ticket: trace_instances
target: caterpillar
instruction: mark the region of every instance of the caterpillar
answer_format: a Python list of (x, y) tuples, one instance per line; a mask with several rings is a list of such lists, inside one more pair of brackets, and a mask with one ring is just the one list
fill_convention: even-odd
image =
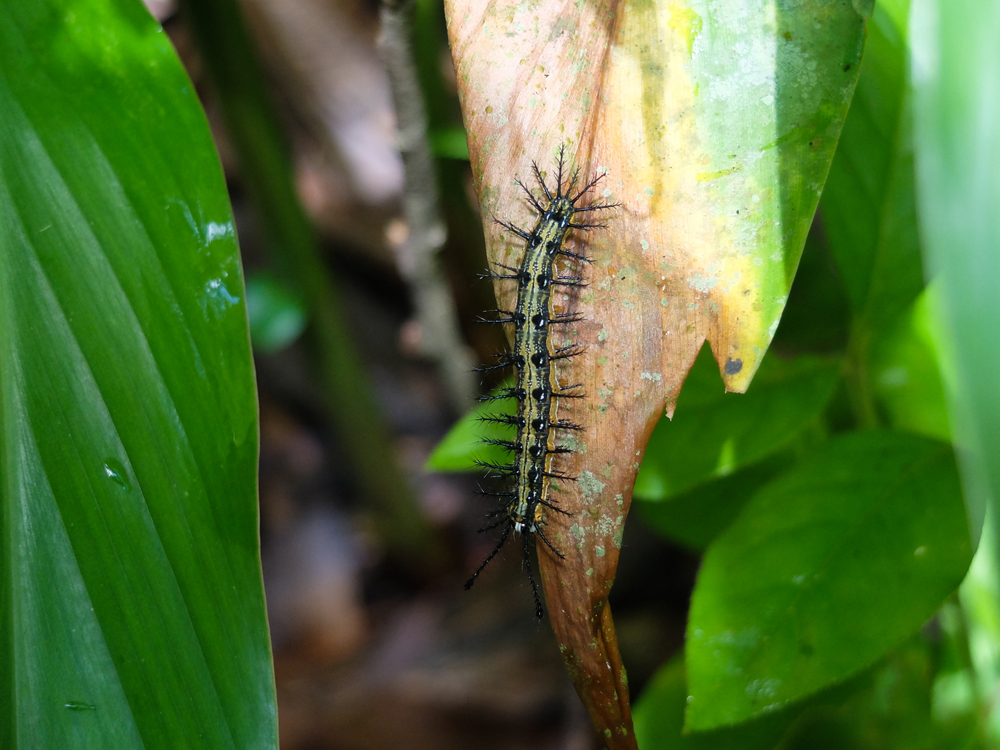
[(532, 590), (537, 618), (542, 618), (543, 610), (529, 555), (532, 538), (536, 535), (560, 560), (565, 558), (544, 534), (546, 512), (567, 513), (553, 496), (553, 480), (576, 481), (552, 466), (553, 457), (573, 452), (570, 447), (556, 444), (556, 432), (581, 430), (581, 425), (555, 417), (558, 400), (583, 398), (582, 384), (562, 386), (552, 363), (580, 355), (585, 348), (579, 344), (555, 346), (552, 329), (581, 321), (579, 313), (554, 311), (554, 289), (587, 286), (581, 275), (558, 275), (556, 266), (560, 256), (580, 268), (591, 260), (583, 253), (567, 249), (566, 243), (570, 230), (585, 231), (606, 226), (598, 223), (573, 222), (578, 214), (617, 208), (618, 204), (576, 205), (604, 176), (598, 174), (574, 195), (580, 170), (576, 170), (564, 186), (564, 148), (558, 153), (556, 187), (551, 192), (536, 163), (531, 164), (543, 197), (536, 197), (522, 182), (518, 181), (531, 207), (538, 213), (537, 223), (530, 233), (506, 221), (493, 220), (526, 243), (520, 268), (499, 263), (482, 277), (516, 281), (518, 286), (515, 310), (491, 310), (495, 317), (479, 319), (487, 323), (512, 325), (515, 332), (513, 350), (498, 357), (498, 362), (479, 371), (514, 367), (515, 385), (480, 399), (486, 401), (516, 400), (516, 414), (481, 416), (483, 422), (513, 426), (517, 430), (513, 440), (483, 439), (485, 443), (497, 445), (513, 455), (509, 464), (477, 461), (493, 477), (508, 482), (500, 492), (479, 491), (500, 501), (499, 507), (486, 516), (493, 521), (480, 532), (504, 527), (497, 545), (464, 586), (467, 591), (500, 550), (512, 532), (522, 535), (524, 542), (524, 563)]

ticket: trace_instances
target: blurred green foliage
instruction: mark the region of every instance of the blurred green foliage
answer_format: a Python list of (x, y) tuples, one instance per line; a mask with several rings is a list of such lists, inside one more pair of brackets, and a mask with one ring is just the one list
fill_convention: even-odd
[(247, 305), (251, 338), (255, 349), (267, 353), (277, 352), (293, 343), (304, 331), (307, 321), (307, 311), (302, 300), (289, 289), (287, 285), (274, 275), (266, 272), (260, 272), (248, 275), (246, 283)]

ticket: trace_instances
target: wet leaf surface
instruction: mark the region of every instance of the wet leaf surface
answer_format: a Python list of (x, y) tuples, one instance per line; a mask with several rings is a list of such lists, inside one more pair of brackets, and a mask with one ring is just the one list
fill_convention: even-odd
[(276, 713), (260, 565), (256, 499), (257, 415), (242, 278), (230, 204), (204, 114), (170, 43), (140, 3), (124, 0), (18, 0), (0, 5), (0, 565), (5, 583), (0, 588), (1, 747), (272, 748), (276, 745)]

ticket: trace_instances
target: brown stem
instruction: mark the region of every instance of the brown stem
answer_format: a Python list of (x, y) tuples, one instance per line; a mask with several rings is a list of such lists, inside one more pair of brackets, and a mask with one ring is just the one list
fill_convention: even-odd
[(445, 383), (454, 409), (458, 414), (468, 409), (475, 394), (472, 357), (460, 334), (454, 301), (438, 262), (438, 256), (447, 236), (446, 227), (440, 213), (435, 166), (427, 135), (427, 121), (411, 43), (413, 3), (409, 0), (387, 0), (382, 4), (379, 49), (388, 74), (396, 112), (398, 145), (404, 164), (404, 185), (403, 208), (408, 230), (407, 238), (396, 248), (400, 271), (413, 290), (417, 317), (423, 334), (421, 338), (422, 353), (434, 361)]

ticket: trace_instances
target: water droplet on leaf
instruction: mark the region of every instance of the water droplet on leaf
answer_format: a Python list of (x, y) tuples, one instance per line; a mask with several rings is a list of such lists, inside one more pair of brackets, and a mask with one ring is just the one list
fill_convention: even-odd
[(128, 479), (128, 475), (127, 471), (121, 462), (114, 458), (107, 458), (104, 464), (104, 470), (107, 477), (124, 490), (131, 490), (131, 484)]

